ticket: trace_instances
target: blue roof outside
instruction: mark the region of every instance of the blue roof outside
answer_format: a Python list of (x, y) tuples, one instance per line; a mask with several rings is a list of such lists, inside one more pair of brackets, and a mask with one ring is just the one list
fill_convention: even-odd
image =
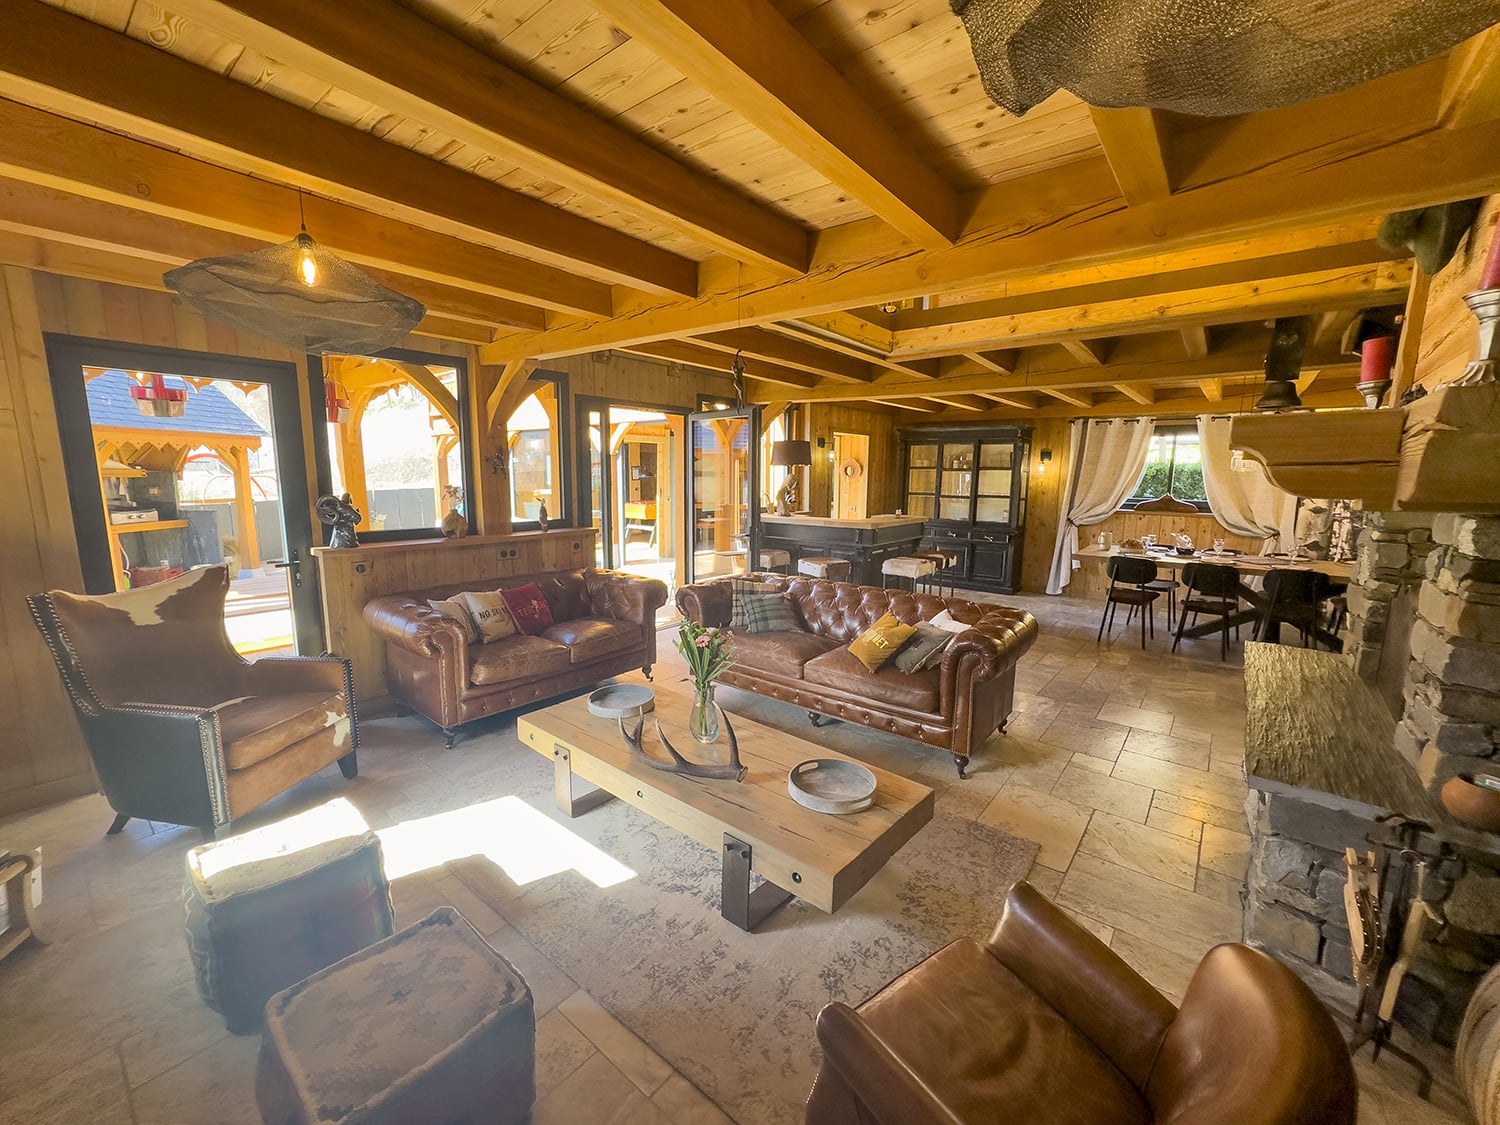
[(91, 421), (93, 425), (148, 430), (221, 434), (266, 437), (268, 432), (212, 384), (196, 391), (180, 377), (165, 376), (166, 387), (188, 391), (184, 416), (174, 418), (143, 415), (130, 395), (130, 388), (137, 385), (136, 381), (123, 371), (111, 369), (86, 383), (87, 399)]

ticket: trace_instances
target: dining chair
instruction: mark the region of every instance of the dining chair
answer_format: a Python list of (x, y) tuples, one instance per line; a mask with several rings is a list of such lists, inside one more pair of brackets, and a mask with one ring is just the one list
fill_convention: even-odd
[(1096, 643), (1101, 643), (1107, 625), (1112, 630), (1114, 615), (1119, 603), (1132, 607), (1127, 617), (1127, 629), (1130, 616), (1137, 608), (1141, 610), (1141, 648), (1145, 649), (1148, 625), (1154, 639), (1154, 603), (1161, 591), (1148, 588), (1147, 584), (1155, 581), (1158, 573), (1157, 564), (1152, 560), (1120, 555), (1108, 559), (1106, 569), (1110, 582)]
[(1240, 592), (1240, 574), (1234, 566), (1196, 562), (1187, 564), (1182, 570), (1182, 580), (1187, 592), (1180, 605), (1172, 651), (1176, 652), (1191, 613), (1195, 626), (1200, 613), (1219, 617), (1221, 625), (1221, 660), (1228, 660), (1230, 617), (1238, 611)]
[(1303, 647), (1310, 647), (1314, 634), (1323, 622), (1323, 602), (1332, 594), (1327, 576), (1317, 571), (1294, 569), (1273, 569), (1265, 574), (1263, 588), (1264, 602), (1253, 639), (1279, 644), (1282, 624), (1291, 624), (1300, 631)]

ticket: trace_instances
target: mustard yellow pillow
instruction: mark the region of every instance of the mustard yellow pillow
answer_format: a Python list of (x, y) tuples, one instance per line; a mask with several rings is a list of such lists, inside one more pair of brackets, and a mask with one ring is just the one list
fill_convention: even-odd
[(485, 644), (517, 634), (517, 627), (500, 591), (464, 591), (454, 598), (464, 604), (474, 625), (479, 632), (481, 641)]
[(848, 650), (871, 672), (876, 672), (891, 659), (906, 641), (916, 632), (915, 627), (902, 624), (891, 614), (887, 613), (865, 632), (848, 646)]

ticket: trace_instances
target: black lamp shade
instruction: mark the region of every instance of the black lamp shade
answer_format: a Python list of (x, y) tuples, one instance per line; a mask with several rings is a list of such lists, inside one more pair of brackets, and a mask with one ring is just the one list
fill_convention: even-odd
[(773, 442), (771, 450), (770, 465), (778, 467), (810, 466), (812, 462), (811, 443), (807, 441), (788, 440)]

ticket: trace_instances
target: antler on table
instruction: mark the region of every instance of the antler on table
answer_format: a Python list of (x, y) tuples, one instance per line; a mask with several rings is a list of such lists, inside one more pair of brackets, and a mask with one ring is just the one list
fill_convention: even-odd
[(718, 709), (728, 734), (730, 752), (728, 764), (702, 764), (690, 762), (677, 752), (667, 738), (658, 719), (656, 723), (657, 734), (673, 761), (664, 762), (646, 753), (643, 746), (644, 718), (637, 716), (633, 732), (626, 729), (624, 717), (619, 718), (620, 730), (635, 757), (654, 769), (707, 779), (743, 781), (748, 771), (740, 761), (736, 736), (726, 713)]

